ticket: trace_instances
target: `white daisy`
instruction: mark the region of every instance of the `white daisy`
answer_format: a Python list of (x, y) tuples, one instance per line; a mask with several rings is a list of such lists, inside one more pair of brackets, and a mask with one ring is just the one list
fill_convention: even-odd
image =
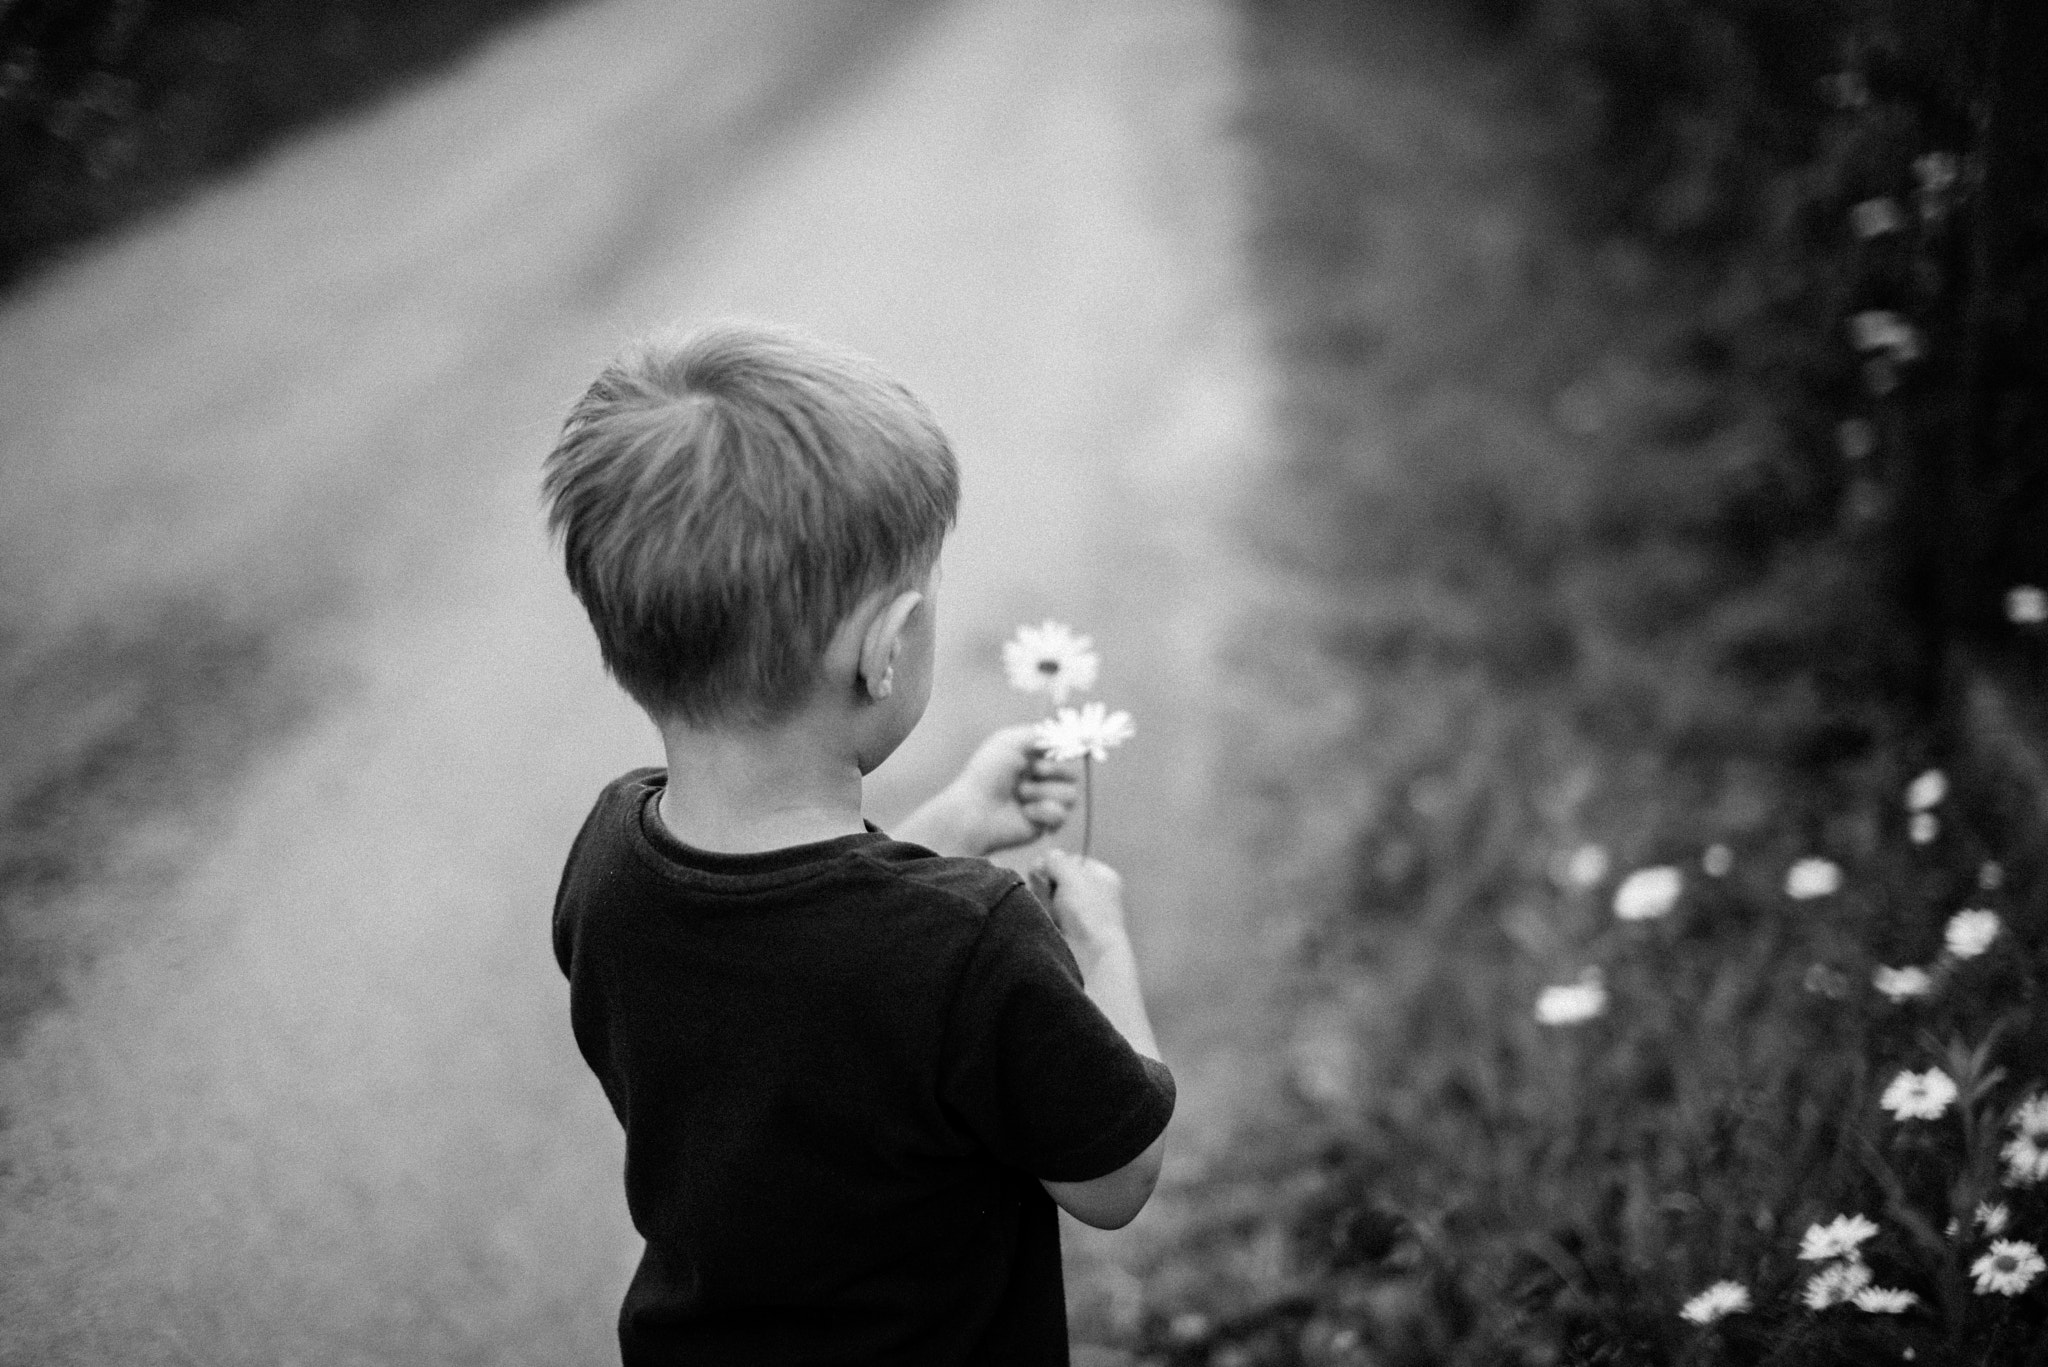
[(1786, 894), (1796, 900), (1809, 900), (1833, 894), (1840, 889), (1842, 882), (1841, 868), (1831, 860), (1818, 857), (1807, 857), (1796, 861), (1788, 871), (1785, 883)]
[(1731, 1314), (1748, 1311), (1752, 1307), (1748, 1289), (1739, 1282), (1724, 1280), (1711, 1285), (1687, 1301), (1679, 1313), (1681, 1317), (1691, 1322), (1704, 1325)]
[(1986, 909), (1966, 909), (1958, 912), (1949, 919), (1944, 932), (1945, 945), (1949, 953), (1959, 959), (1976, 957), (1986, 951), (1999, 934), (2001, 923), (1996, 913)]
[(1908, 831), (1911, 842), (1917, 845), (1927, 845), (1938, 837), (1940, 826), (1939, 819), (1931, 812), (1914, 812), (1909, 819)]
[(1094, 685), (1099, 669), (1099, 656), (1094, 652), (1091, 639), (1049, 619), (1037, 627), (1021, 626), (1014, 637), (1003, 645), (1003, 663), (1011, 686), (1026, 692), (1047, 692), (1056, 706), (1064, 703), (1071, 692), (1086, 691)]
[(1975, 1209), (1973, 1218), (1980, 1230), (1987, 1236), (1995, 1236), (2004, 1232), (2009, 1222), (2009, 1210), (2003, 1203), (1979, 1202)]
[(1858, 351), (1885, 353), (1895, 361), (1906, 362), (1918, 359), (1923, 353), (1923, 343), (1917, 330), (1898, 313), (1888, 310), (1867, 310), (1851, 316), (1848, 323), (1852, 343)]
[(1852, 1301), (1855, 1295), (1869, 1285), (1872, 1274), (1865, 1263), (1853, 1260), (1833, 1263), (1810, 1278), (1802, 1294), (1809, 1309), (1820, 1310)]
[(1606, 849), (1598, 844), (1588, 843), (1575, 848), (1564, 860), (1562, 866), (1562, 881), (1572, 886), (1589, 888), (1601, 882), (1607, 875), (1611, 863)]
[(1867, 240), (1904, 229), (1904, 219), (1896, 202), (1888, 197), (1878, 197), (1857, 203), (1849, 209), (1852, 229), (1857, 237)]
[(1578, 983), (1546, 986), (1539, 995), (1534, 1008), (1535, 1020), (1546, 1025), (1566, 1025), (1580, 1023), (1597, 1017), (1605, 1010), (1608, 998), (1600, 970), (1594, 966), (1583, 971)]
[(1085, 757), (1098, 762), (1107, 760), (1108, 752), (1134, 736), (1135, 728), (1128, 711), (1109, 713), (1103, 703), (1091, 702), (1079, 708), (1061, 707), (1055, 716), (1037, 723), (1035, 735), (1037, 743), (1052, 759), (1064, 761)]
[(1925, 812), (1941, 804), (1946, 798), (1948, 791), (1948, 781), (1944, 772), (1939, 769), (1929, 769), (1918, 775), (1907, 787), (1904, 800), (1909, 811)]
[(1924, 154), (1914, 159), (1913, 170), (1921, 192), (1944, 193), (1955, 185), (1960, 175), (1960, 160), (1953, 152), (1937, 151)]
[(1908, 1070), (1901, 1071), (1885, 1089), (1879, 1104), (1901, 1121), (1909, 1119), (1937, 1119), (1944, 1113), (1957, 1096), (1957, 1085), (1940, 1068), (1931, 1068), (1921, 1075)]
[(2048, 1266), (2032, 1242), (2020, 1240), (1996, 1240), (1990, 1246), (1990, 1251), (1972, 1263), (1971, 1270), (1977, 1294), (1997, 1294), (2015, 1296), (2025, 1291)]
[(1675, 905), (1683, 887), (1683, 879), (1679, 869), (1669, 866), (1657, 866), (1633, 871), (1618, 887), (1613, 901), (1614, 912), (1620, 919), (1633, 921), (1659, 918), (1669, 913)]
[(2017, 585), (2008, 590), (2005, 601), (2006, 615), (2009, 621), (2021, 625), (2038, 625), (2048, 621), (2048, 591), (2037, 585)]
[(1856, 1292), (1851, 1298), (1853, 1304), (1859, 1309), (1869, 1313), (1900, 1314), (1917, 1304), (1918, 1298), (1914, 1293), (1902, 1290), (1876, 1287), (1867, 1287)]
[(2048, 1178), (2048, 1134), (2030, 1132), (2022, 1130), (2004, 1144), (2000, 1152), (2007, 1165), (2006, 1185), (2029, 1186)]
[(2035, 1093), (2022, 1100), (2014, 1110), (2009, 1123), (2019, 1132), (2036, 1136), (2048, 1136), (2048, 1094)]
[(1916, 966), (1897, 968), (1880, 965), (1873, 970), (1873, 986), (1892, 1002), (1927, 996), (1932, 990), (1932, 978), (1926, 969)]
[(1859, 1213), (1839, 1216), (1826, 1225), (1811, 1224), (1803, 1235), (1798, 1257), (1802, 1260), (1815, 1261), (1858, 1257), (1861, 1245), (1880, 1231), (1877, 1225)]
[(1726, 844), (1716, 843), (1708, 847), (1702, 854), (1701, 863), (1703, 871), (1710, 877), (1722, 878), (1732, 871), (1734, 864), (1734, 853)]

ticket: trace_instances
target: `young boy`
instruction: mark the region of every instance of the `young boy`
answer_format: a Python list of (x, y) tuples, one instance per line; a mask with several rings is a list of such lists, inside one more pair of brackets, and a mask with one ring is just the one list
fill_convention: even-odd
[(930, 695), (940, 545), (956, 516), (958, 473), (946, 440), (919, 401), (863, 360), (788, 333), (728, 324), (641, 347), (606, 369), (574, 408), (545, 469), (550, 521), (610, 672), (660, 728), (668, 762), (609, 784), (572, 845), (554, 910), (555, 953), (569, 980), (573, 1033), (626, 1131), (626, 1201), (646, 1248), (620, 1312), (623, 1361), (633, 1364), (1058, 1364), (1068, 1360), (1055, 1203), (1091, 1226), (1117, 1228), (1137, 1215), (1156, 1183), (1174, 1092), (1147, 1020), (1112, 870), (1056, 851), (1033, 874), (1052, 915), (1019, 877), (978, 857), (1058, 826), (1074, 800), (1073, 774), (1034, 755), (1028, 727), (991, 736), (956, 781), (889, 836), (862, 820), (862, 781), (915, 727)]

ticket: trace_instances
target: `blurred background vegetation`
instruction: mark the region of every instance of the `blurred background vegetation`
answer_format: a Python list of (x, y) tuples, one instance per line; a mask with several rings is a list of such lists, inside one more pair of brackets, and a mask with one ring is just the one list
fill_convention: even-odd
[[(2048, 580), (2048, 135), (2043, 6), (1994, 0), (1937, 7), (1891, 0), (1504, 0), (1438, 8), (1405, 28), (1344, 0), (1245, 0), (1260, 227), (1254, 251), (1283, 369), (1290, 485), (1278, 527), (1311, 519), (1320, 534), (1280, 550), (1330, 587), (1324, 648), (1350, 664), (1358, 711), (1333, 774), (1298, 805), (1357, 812), (1341, 895), (1309, 947), (1348, 1064), (1303, 1075), (1300, 1108), (1244, 1158), (1241, 1194), (1186, 1242), (1281, 1239), (1287, 1258), (1162, 1266), (1150, 1350), (1170, 1363), (2034, 1362), (2048, 1326), (2040, 1301), (1973, 1294), (1964, 1270), (1984, 1252), (1974, 1202), (2000, 1200), (2020, 1238), (2048, 1230), (2039, 1188), (2001, 1184), (1995, 1150), (2048, 1054), (2041, 629), (2028, 589)], [(1800, 1231), (1852, 1211), (1884, 1227), (1868, 1251), (1876, 1279), (1918, 1298), (1906, 1316), (1807, 1309)], [(1898, 1071), (1940, 1065), (1965, 1084), (1964, 1125), (1894, 1122), (1877, 1097)], [(1686, 889), (1672, 912), (1636, 923), (1613, 909), (1626, 873), (1670, 868)], [(1994, 952), (1964, 960), (1942, 950), (1944, 921), (1965, 905), (1994, 910), (2006, 931)], [(1543, 1024), (1531, 1008), (1545, 985), (1590, 984), (1600, 1005), (1578, 1024)], [(1741, 1282), (1754, 1308), (1703, 1329), (1678, 1311), (1720, 1279)], [(1929, 767), (1955, 778), (1955, 794), (1917, 834), (1902, 794)], [(1901, 1004), (1872, 988), (1876, 968), (1919, 961), (1933, 974), (1930, 997)], [(1787, 870), (1817, 856), (1844, 870), (1839, 894), (1797, 897)], [(1443, 86), (1438, 120), (1408, 127), (1386, 89)], [(1290, 1210), (1276, 1230), (1247, 1215), (1265, 1200)]]
[(0, 184), (0, 289), (73, 244), (174, 200), (206, 178), (246, 162), (288, 132), (369, 99), (450, 60), (491, 29), (560, 0), (8, 0), (0, 5)]

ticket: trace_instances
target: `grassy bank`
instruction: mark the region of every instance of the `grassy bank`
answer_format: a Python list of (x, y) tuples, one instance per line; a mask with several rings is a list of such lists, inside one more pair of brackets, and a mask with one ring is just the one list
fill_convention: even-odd
[(363, 103), (458, 56), (495, 28), (546, 6), (552, 0), (434, 0), (424, 4), (388, 0), (234, 0), (197, 6), (134, 0), (23, 0), (0, 8), (0, 178), (10, 191), (0, 203), (0, 289), (72, 246), (180, 198), (201, 182), (247, 161), (294, 129)]
[[(1327, 1363), (2025, 1361), (2048, 1323), (2042, 1279), (2009, 1296), (1971, 1275), (1997, 1238), (2045, 1241), (2048, 1201), (2003, 1158), (2020, 1103), (2044, 1085), (2039, 854), (2010, 848), (1928, 712), (1928, 637), (1897, 582), (1896, 495), (1785, 415), (1784, 391), (1732, 347), (1730, 282), (1695, 250), (1620, 216), (1585, 214), (1586, 167), (1601, 148), (1597, 103), (1560, 92), (1556, 67), (1389, 6), (1265, 0), (1247, 6), (1254, 94), (1249, 126), (1267, 208), (1256, 249), (1281, 361), (1291, 478), (1268, 512), (1276, 557), (1321, 590), (1312, 648), (1344, 678), (1337, 729), (1271, 766), (1275, 841), (1328, 872), (1307, 956), (1321, 996), (1306, 1018), (1299, 1107), (1218, 1180), (1219, 1215), (1155, 1272), (1145, 1354), (1172, 1363)], [(1939, 1068), (1962, 1090), (1914, 1120), (1883, 1104), (1898, 1074)], [(1801, 1258), (1808, 1228), (1860, 1213), (1877, 1227), (1852, 1257)], [(1825, 1269), (1847, 1290), (1864, 1272), (1902, 1311), (1807, 1303)], [(1726, 1279), (1749, 1307), (1699, 1324), (1681, 1315), (1693, 1296)], [(1895, 999), (1878, 969), (1924, 968), (1925, 992)], [(1264, 1204), (1289, 1212), (1277, 1227), (1247, 1215)]]

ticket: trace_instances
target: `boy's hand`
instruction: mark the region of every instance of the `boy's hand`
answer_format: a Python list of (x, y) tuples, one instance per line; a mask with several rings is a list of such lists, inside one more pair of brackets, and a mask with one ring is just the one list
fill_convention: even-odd
[(1049, 849), (1029, 874), (1032, 890), (1050, 906), (1059, 929), (1082, 959), (1106, 950), (1120, 949), (1128, 954), (1121, 875), (1100, 860), (1086, 859), (1064, 850)]
[(1079, 796), (1079, 764), (1052, 761), (1037, 750), (1031, 723), (997, 730), (982, 742), (950, 785), (895, 829), (898, 836), (945, 854), (977, 857), (1025, 844), (1062, 827)]

